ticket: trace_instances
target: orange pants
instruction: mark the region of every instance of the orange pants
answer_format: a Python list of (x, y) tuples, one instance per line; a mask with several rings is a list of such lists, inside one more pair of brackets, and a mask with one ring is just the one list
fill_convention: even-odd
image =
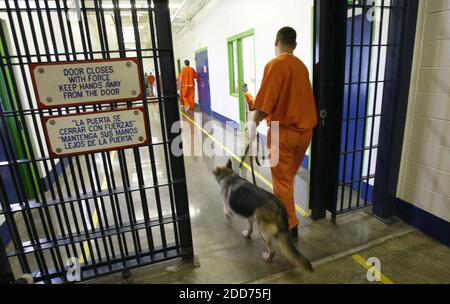
[(181, 91), (180, 102), (181, 100), (181, 105), (183, 105), (193, 111), (195, 106), (195, 87), (193, 86), (185, 86), (187, 87), (182, 87)]
[(269, 152), (271, 156), (278, 152), (279, 162), (271, 167), (273, 186), (275, 195), (284, 203), (288, 214), (289, 228), (291, 229), (300, 224), (297, 218), (294, 197), (294, 179), (299, 169), (311, 140), (313, 132), (312, 130), (307, 130), (300, 132), (280, 127), (279, 130), (279, 140), (272, 140), (271, 135), (271, 131), (269, 128), (268, 138)]

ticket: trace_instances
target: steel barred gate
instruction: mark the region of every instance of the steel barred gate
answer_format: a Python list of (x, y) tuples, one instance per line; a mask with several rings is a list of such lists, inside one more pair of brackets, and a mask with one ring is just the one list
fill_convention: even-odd
[(327, 210), (331, 213), (331, 218), (334, 223), (338, 215), (374, 205), (374, 210), (381, 206), (387, 207), (391, 217), (395, 209), (386, 197), (395, 192), (397, 174), (392, 169), (398, 162), (392, 159), (399, 156), (398, 151), (394, 151), (394, 141), (403, 136), (404, 121), (399, 118), (406, 113), (402, 108), (404, 96), (408, 93), (410, 74), (407, 68), (411, 66), (417, 10), (417, 0), (315, 0), (314, 86), (320, 116), (320, 120), (313, 139), (312, 152), (311, 187), (311, 206), (313, 219), (325, 218)]
[[(12, 239), (6, 249), (11, 266), (23, 273), (32, 273), (37, 283), (58, 283), (76, 280), (78, 265), (83, 280), (179, 257), (192, 258), (193, 250), (183, 156), (178, 157), (171, 153), (170, 144), (180, 133), (170, 133), (171, 127), (179, 118), (169, 7), (167, 0), (95, 0), (38, 0), (34, 1), (0, 0), (0, 69), (1, 104), (0, 111), (0, 203), (0, 224), (3, 216), (6, 224), (0, 239)], [(42, 108), (38, 106), (29, 67), (31, 63), (62, 62), (76, 63), (80, 61), (112, 59), (117, 58), (136, 58), (140, 71), (151, 71), (157, 76), (157, 97), (149, 97), (144, 88), (140, 99), (74, 105), (56, 108)], [(143, 108), (145, 126), (148, 131), (148, 143), (137, 147), (87, 153), (65, 157), (51, 157), (42, 123), (53, 115), (91, 114), (106, 110), (136, 109)], [(140, 73), (140, 84), (145, 88), (144, 74)]]
[(341, 143), (338, 200), (336, 208), (336, 215), (364, 207), (372, 204), (373, 188), (376, 175), (375, 169), (378, 147), (382, 102), (387, 54), (389, 29), (389, 18), (392, 7), (392, 0), (383, 0), (375, 1), (366, 0), (362, 1), (348, 1), (347, 8), (346, 58)]

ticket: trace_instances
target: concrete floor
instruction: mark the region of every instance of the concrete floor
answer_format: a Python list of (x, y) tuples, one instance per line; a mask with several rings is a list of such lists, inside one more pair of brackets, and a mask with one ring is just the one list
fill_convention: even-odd
[[(227, 157), (189, 157), (185, 157), (195, 254), (201, 266), (193, 268), (190, 263), (175, 261), (156, 266), (134, 270), (132, 279), (125, 283), (312, 283), (369, 283), (366, 277), (367, 270), (350, 256), (357, 254), (365, 258), (376, 256), (381, 259), (383, 275), (390, 276), (395, 283), (427, 283), (431, 282), (450, 283), (450, 249), (434, 241), (401, 222), (388, 226), (375, 219), (363, 210), (347, 214), (339, 217), (337, 227), (329, 219), (313, 222), (298, 213), (301, 223), (299, 249), (312, 261), (316, 269), (316, 273), (309, 273), (291, 268), (284, 258), (278, 254), (271, 264), (265, 263), (260, 256), (265, 247), (263, 241), (257, 237), (250, 241), (241, 238), (241, 231), (245, 226), (245, 220), (235, 219), (230, 223), (223, 217), (221, 201), (218, 195), (218, 188), (210, 173), (215, 166), (225, 164)], [(303, 168), (296, 178), (296, 200), (301, 207), (306, 209), (307, 185), (308, 174)], [(198, 113), (182, 118), (192, 125), (191, 118), (200, 125), (209, 119), (207, 115)], [(124, 283), (120, 275), (111, 276), (91, 281), (90, 283)], [(434, 265), (423, 272), (423, 258), (431, 251), (439, 257), (429, 261)], [(195, 127), (190, 135), (194, 140), (205, 139), (200, 129)], [(265, 167), (258, 170), (265, 177), (270, 180), (270, 173)], [(410, 256), (407, 263), (408, 267), (404, 268), (405, 263), (399, 263), (404, 256)], [(214, 126), (216, 137), (219, 129), (224, 127), (216, 122)], [(259, 186), (268, 189), (268, 185), (258, 179)], [(241, 172), (250, 179), (249, 172)], [(225, 130), (232, 133), (236, 131)], [(410, 277), (412, 271), (415, 275)]]
[[(272, 263), (266, 264), (260, 256), (266, 246), (256, 233), (253, 241), (244, 240), (240, 235), (247, 221), (235, 218), (231, 223), (224, 218), (219, 190), (211, 172), (216, 166), (225, 164), (229, 156), (185, 156), (185, 161), (195, 255), (201, 266), (193, 268), (190, 263), (177, 260), (132, 270), (132, 278), (125, 283), (369, 283), (366, 278), (367, 270), (353, 258), (356, 254), (363, 258), (379, 257), (382, 264), (382, 273), (395, 283), (450, 283), (450, 249), (434, 241), (401, 222), (389, 226), (382, 223), (362, 210), (340, 216), (335, 226), (329, 219), (314, 222), (298, 213), (301, 224), (298, 247), (314, 264), (316, 273), (308, 273), (293, 269), (281, 255), (277, 255)], [(209, 137), (199, 128), (209, 121), (214, 129), (213, 136), (220, 142), (213, 145), (220, 151), (226, 146), (241, 156), (243, 150), (242, 133), (225, 127), (205, 114), (198, 112), (189, 116), (182, 115), (182, 120), (191, 126), (190, 132), (182, 132), (186, 150), (191, 142), (205, 142)], [(148, 151), (141, 148), (140, 160), (144, 169), (145, 184), (153, 184), (155, 177), (160, 182), (167, 180), (163, 150), (156, 148), (156, 177), (152, 175)], [(296, 202), (303, 214), (307, 212), (308, 190), (308, 172), (301, 168), (295, 180)], [(111, 198), (107, 196), (96, 208), (94, 200), (86, 200), (72, 216), (80, 221), (85, 209), (95, 210), (100, 206), (99, 221), (109, 218), (112, 223)], [(138, 221), (143, 220), (142, 197), (136, 191), (129, 202), (123, 195), (118, 197), (124, 216), (123, 221), (128, 222), (126, 208), (131, 202), (135, 207), (134, 213)], [(151, 106), (150, 111), (154, 142), (163, 141), (159, 127), (159, 115), (156, 108)], [(165, 231), (169, 242), (174, 239), (173, 225), (163, 225), (152, 230), (155, 245), (161, 245), (161, 228)], [(136, 185), (138, 178), (132, 151), (127, 151), (125, 155), (129, 166), (130, 184)], [(258, 168), (258, 185), (270, 191), (270, 173), (268, 168)], [(120, 275), (114, 274), (86, 282), (91, 283), (124, 283)], [(160, 195), (163, 202), (162, 214), (171, 215), (168, 189), (162, 189)], [(146, 193), (150, 208), (150, 217), (157, 216), (154, 191), (149, 189)], [(98, 258), (104, 256), (104, 246), (100, 238), (98, 251), (93, 245), (92, 255)], [(99, 168), (100, 183), (105, 182), (105, 173), (100, 158), (95, 160)], [(112, 161), (115, 175), (123, 178), (115, 155)], [(144, 252), (148, 247), (145, 231), (141, 231), (139, 236)], [(85, 160), (81, 159), (82, 173), (89, 177)], [(16, 274), (20, 273), (17, 258), (11, 262)], [(228, 141), (223, 140), (228, 134), (238, 149), (232, 149)], [(117, 253), (118, 241), (114, 238), (103, 241), (112, 243)], [(243, 169), (240, 173), (251, 180), (250, 171)], [(74, 253), (69, 247), (63, 254), (63, 259)], [(126, 243), (134, 250), (132, 239), (129, 234)], [(52, 219), (58, 228), (57, 220), (52, 209)], [(78, 255), (85, 245), (78, 243)], [(68, 185), (73, 183), (69, 174)], [(67, 189), (62, 188), (62, 193), (66, 195)], [(71, 230), (76, 228), (71, 220)], [(88, 190), (92, 187), (88, 181)], [(89, 255), (86, 261), (92, 261)]]
[[(126, 283), (143, 284), (154, 284), (171, 283), (178, 284), (189, 283), (193, 284), (200, 283), (287, 284), (450, 284), (450, 257), (449, 248), (416, 231), (413, 231), (402, 236), (393, 238), (373, 247), (359, 251), (354, 254), (331, 260), (315, 267), (314, 273), (288, 267), (282, 271), (278, 266), (268, 269), (264, 262), (256, 257), (254, 262), (249, 264), (242, 262), (248, 258), (242, 251), (254, 252), (251, 247), (245, 245), (235, 249), (234, 256), (230, 257), (233, 253), (227, 248), (221, 249), (221, 253), (205, 252), (199, 254), (201, 266), (194, 268), (189, 264), (181, 262), (172, 262), (163, 264), (158, 267), (141, 268), (133, 271), (132, 279), (125, 281), (118, 275), (103, 278), (91, 281), (90, 283), (99, 284), (107, 283), (114, 284)], [(368, 281), (367, 276), (368, 270), (359, 263), (358, 264), (356, 255), (364, 260), (375, 257), (380, 260), (381, 281)], [(266, 271), (262, 276), (256, 278), (256, 274)], [(248, 276), (254, 276), (255, 279), (247, 280)], [(220, 259), (220, 263), (216, 262)]]
[[(373, 257), (379, 258), (381, 265), (381, 273), (394, 284), (450, 284), (450, 253), (448, 247), (437, 242), (417, 231), (414, 231), (405, 235), (391, 239), (380, 245), (360, 251), (358, 255), (366, 259)], [(303, 272), (293, 269), (271, 276), (253, 281), (252, 283), (271, 283), (276, 284), (281, 283), (296, 284), (300, 283), (317, 284), (355, 283), (360, 284), (365, 284), (372, 283), (367, 280), (367, 270), (357, 263), (353, 257), (348, 256), (317, 267), (315, 273), (311, 273)]]

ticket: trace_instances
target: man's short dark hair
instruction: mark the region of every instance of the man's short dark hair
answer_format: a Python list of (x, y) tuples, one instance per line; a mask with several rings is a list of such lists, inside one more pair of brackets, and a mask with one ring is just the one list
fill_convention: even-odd
[(186, 66), (189, 66), (190, 64), (189, 60), (185, 60), (184, 62)]
[(291, 27), (283, 27), (278, 31), (277, 35), (277, 39), (285, 46), (295, 48), (297, 44), (296, 39), (297, 39), (297, 35), (295, 30)]

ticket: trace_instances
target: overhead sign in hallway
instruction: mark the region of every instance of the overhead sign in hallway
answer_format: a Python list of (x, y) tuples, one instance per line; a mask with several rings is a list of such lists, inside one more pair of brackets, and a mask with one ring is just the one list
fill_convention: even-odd
[(58, 108), (70, 106), (76, 106), (84, 104), (94, 104), (112, 102), (138, 100), (143, 98), (143, 88), (141, 80), (141, 69), (137, 58), (120, 58), (116, 59), (67, 62), (36, 63), (30, 64), (30, 69), (37, 101), (39, 108)]
[(75, 114), (53, 116), (43, 117), (43, 124), (49, 152), (52, 157), (57, 157), (70, 156), (87, 153), (92, 153), (143, 146), (149, 144), (148, 130), (145, 121), (144, 107), (133, 108)]

